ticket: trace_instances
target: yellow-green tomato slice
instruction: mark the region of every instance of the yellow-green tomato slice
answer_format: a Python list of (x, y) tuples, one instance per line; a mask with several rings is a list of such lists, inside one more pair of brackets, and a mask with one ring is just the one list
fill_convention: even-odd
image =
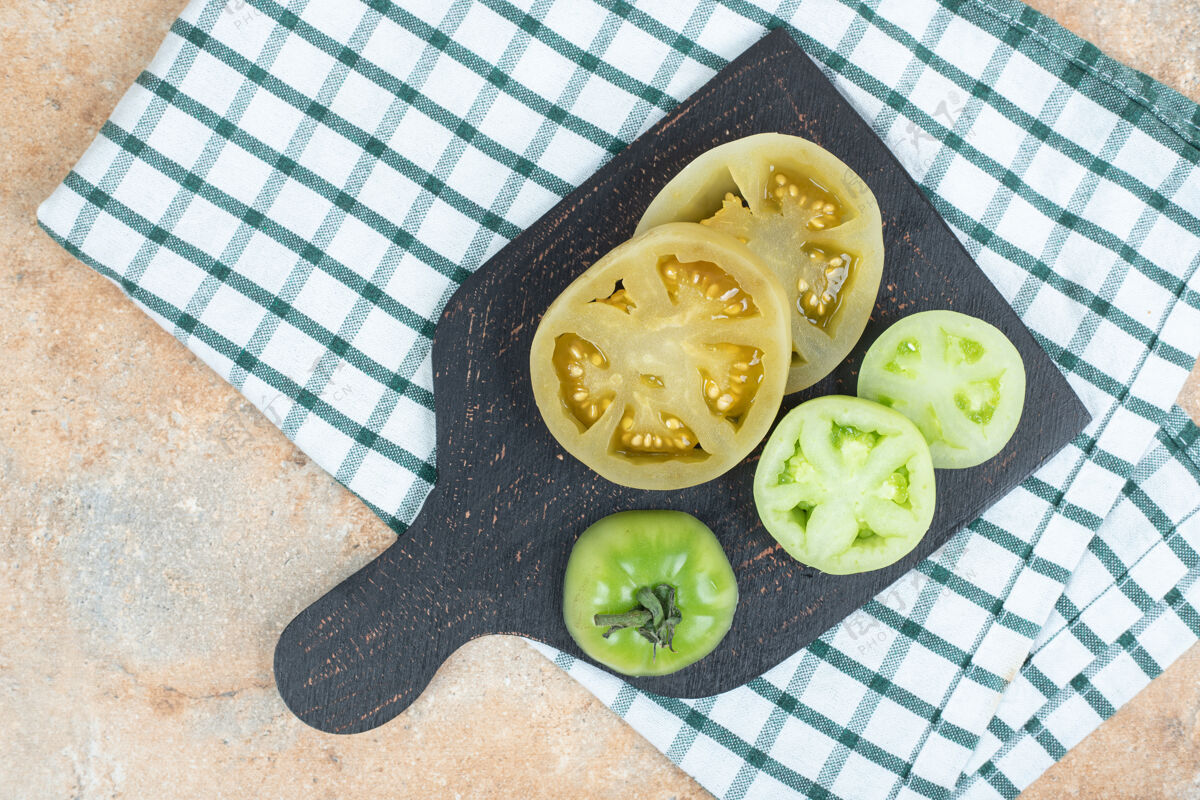
[(805, 389), (827, 375), (846, 357), (861, 335), (875, 303), (884, 261), (881, 214), (872, 191), (845, 163), (816, 144), (800, 137), (766, 132), (727, 143), (698, 156), (666, 184), (648, 207), (636, 229), (640, 232), (671, 221), (694, 221), (736, 237), (774, 269), (787, 293), (792, 341), (791, 363), (786, 392)]
[(983, 463), (1001, 451), (1017, 427), (1024, 407), (1026, 380), (1023, 362), (1017, 349), (1001, 331), (980, 319), (946, 309), (913, 314), (892, 325), (870, 347), (862, 364), (858, 386), (858, 396), (890, 406), (912, 420), (928, 440), (935, 468), (965, 468)]
[(910, 552), (926, 534), (933, 517), (936, 499), (934, 474), (928, 444), (912, 422), (897, 412), (876, 403), (852, 397), (833, 395), (813, 399), (794, 408), (782, 419), (770, 436), (755, 474), (754, 495), (757, 511), (768, 532), (796, 559), (823, 572), (835, 574), (859, 573), (888, 566)]
[(789, 336), (783, 290), (770, 270), (735, 239), (693, 223), (676, 223), (655, 229), (615, 247), (570, 284), (548, 308), (533, 338), (529, 364), (534, 397), (546, 425), (563, 448), (609, 481), (637, 488), (666, 490), (690, 486), (718, 477), (743, 459), (764, 437), (779, 408), (788, 371)]
[[(706, 525), (686, 512), (659, 510), (622, 512), (605, 517), (589, 527), (578, 539), (569, 557), (564, 582), (563, 616), (569, 633), (584, 653), (599, 663), (625, 675), (665, 675), (696, 662), (715, 649), (730, 629), (738, 600), (735, 575), (718, 539)], [(640, 590), (657, 588), (664, 599), (670, 588), (670, 610), (664, 602), (664, 615), (674, 612), (670, 622), (654, 629), (652, 620), (625, 620), (630, 624), (613, 629), (608, 623), (643, 608), (638, 599)], [(634, 625), (648, 623), (652, 626), (646, 634)]]

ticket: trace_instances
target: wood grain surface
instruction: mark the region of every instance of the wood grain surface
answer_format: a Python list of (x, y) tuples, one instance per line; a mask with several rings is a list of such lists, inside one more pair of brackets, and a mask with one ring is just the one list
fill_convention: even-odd
[[(281, 696), (302, 720), (322, 730), (347, 733), (376, 728), (410, 705), (450, 653), (472, 638), (491, 633), (519, 633), (582, 657), (561, 620), (562, 575), (573, 541), (591, 522), (621, 509), (668, 508), (692, 512), (716, 531), (736, 571), (741, 599), (731, 632), (716, 650), (697, 664), (669, 676), (630, 679), (634, 686), (670, 696), (699, 697), (733, 689), (781, 662), (891, 584), (1074, 437), (1086, 425), (1087, 414), (1055, 367), (888, 150), (783, 30), (760, 41), (484, 265), (454, 296), (438, 325), (433, 350), (439, 473), (437, 484), (414, 524), (393, 547), (299, 615), (285, 630), (276, 651), (275, 672)], [(1028, 378), (1027, 409), (1009, 445), (995, 458), (971, 470), (938, 470), (938, 508), (929, 533), (915, 551), (888, 568), (858, 575), (832, 576), (804, 567), (779, 549), (757, 520), (751, 489), (756, 453), (716, 481), (674, 492), (649, 492), (612, 485), (563, 452), (542, 424), (529, 387), (528, 354), (536, 324), (546, 307), (580, 272), (627, 237), (659, 188), (691, 159), (718, 144), (765, 130), (802, 135), (838, 155), (873, 191), (883, 212), (886, 261), (877, 304), (863, 337), (848, 359), (816, 386), (786, 398), (781, 413), (814, 396), (854, 393), (860, 359), (871, 342), (895, 320), (917, 311), (953, 308), (1000, 327), (1022, 353)]]

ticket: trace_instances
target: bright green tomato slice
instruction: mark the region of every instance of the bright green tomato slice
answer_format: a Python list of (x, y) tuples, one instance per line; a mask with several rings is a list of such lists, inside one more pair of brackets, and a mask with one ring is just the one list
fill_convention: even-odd
[[(576, 542), (568, 560), (564, 586), (564, 620), (571, 636), (587, 656), (625, 675), (662, 675), (672, 673), (701, 659), (717, 647), (730, 628), (738, 599), (736, 578), (720, 544), (710, 529), (696, 518), (680, 511), (626, 511), (603, 518), (588, 528)], [(659, 604), (660, 618), (646, 608)]]
[(796, 560), (830, 574), (852, 574), (882, 568), (905, 556), (920, 542), (932, 521), (936, 497), (934, 474), (928, 445), (913, 423), (902, 415), (879, 404), (852, 397), (834, 395), (815, 398), (796, 407), (782, 419), (768, 440), (754, 478), (754, 497), (758, 513), (768, 531)]
[(929, 443), (935, 468), (965, 468), (983, 463), (1001, 451), (1016, 429), (1024, 407), (1026, 376), (1020, 353), (1000, 330), (983, 321), (954, 311), (940, 310), (917, 313), (900, 320), (883, 333), (869, 349), (862, 364), (858, 386), (858, 396), (890, 406), (914, 421)]

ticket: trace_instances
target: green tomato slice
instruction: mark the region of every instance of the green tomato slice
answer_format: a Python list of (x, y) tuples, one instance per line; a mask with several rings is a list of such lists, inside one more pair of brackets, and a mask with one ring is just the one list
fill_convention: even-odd
[(876, 300), (884, 259), (881, 212), (868, 185), (836, 156), (805, 138), (775, 133), (762, 133), (723, 144), (695, 158), (664, 186), (649, 205), (637, 227), (638, 234), (668, 222), (697, 222), (737, 238), (776, 273), (786, 293), (792, 347), (786, 393), (802, 390), (824, 378), (846, 357), (861, 336)]
[(919, 430), (903, 415), (876, 403), (852, 397), (834, 395), (815, 398), (794, 408), (781, 420), (767, 442), (754, 478), (754, 496), (758, 514), (769, 533), (797, 560), (829, 574), (852, 574), (882, 568), (905, 556), (920, 542), (932, 521), (936, 499), (935, 481), (929, 448)]
[(722, 475), (746, 457), (762, 440), (778, 413), (787, 377), (790, 341), (784, 292), (772, 272), (735, 239), (693, 223), (676, 223), (659, 227), (616, 246), (576, 278), (550, 305), (539, 324), (530, 349), (530, 378), (535, 401), (549, 431), (564, 449), (609, 481), (640, 489), (671, 490), (699, 484)]
[(892, 407), (913, 421), (928, 440), (935, 468), (966, 468), (985, 462), (1001, 451), (1017, 427), (1024, 407), (1026, 378), (1020, 353), (1002, 332), (982, 320), (955, 311), (941, 310), (916, 313), (899, 321), (886, 330), (869, 349), (862, 364), (858, 386), (858, 396)]
[[(579, 537), (569, 557), (564, 582), (564, 619), (569, 633), (587, 656), (625, 675), (641, 676), (670, 674), (692, 664), (714, 650), (730, 629), (739, 594), (733, 570), (715, 534), (701, 521), (683, 512), (659, 510), (619, 512), (595, 522)], [(656, 643), (652, 618), (622, 627), (616, 617), (643, 609), (638, 592), (647, 589), (658, 594), (664, 617), (675, 616), (657, 628), (660, 634)], [(639, 629), (647, 622), (652, 624), (647, 634)]]

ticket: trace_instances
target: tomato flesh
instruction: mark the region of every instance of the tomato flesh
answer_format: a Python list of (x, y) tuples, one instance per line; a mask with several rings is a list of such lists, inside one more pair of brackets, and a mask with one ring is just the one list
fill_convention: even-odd
[[(587, 656), (625, 675), (664, 675), (694, 663), (715, 649), (730, 629), (738, 599), (737, 580), (718, 540), (709, 528), (690, 514), (673, 511), (629, 511), (610, 515), (591, 525), (576, 541), (568, 560), (564, 582), (564, 620), (571, 636)], [(670, 648), (654, 644), (634, 627), (613, 630), (605, 636), (608, 626), (596, 624), (596, 615), (619, 615), (637, 607), (639, 589), (670, 586), (680, 619), (674, 629)]]
[(875, 198), (866, 184), (835, 156), (803, 138), (767, 132), (721, 145), (696, 158), (665, 185), (646, 210), (638, 227), (639, 232), (670, 221), (693, 221), (736, 237), (775, 271), (787, 293), (793, 349), (786, 391), (805, 389), (825, 376), (850, 352), (863, 330), (876, 300), (883, 263), (882, 221)]
[(1022, 357), (1005, 335), (993, 326), (976, 318), (947, 309), (912, 314), (889, 327), (869, 349), (862, 364), (858, 386), (858, 395), (892, 407), (911, 419), (927, 438), (936, 468), (963, 468), (977, 465), (997, 455), (1009, 441), (1019, 422), (1024, 406), (1026, 379)]
[(535, 400), (549, 430), (566, 450), (610, 481), (644, 489), (675, 489), (700, 483), (720, 475), (746, 456), (764, 436), (780, 404), (788, 368), (789, 339), (784, 293), (770, 270), (735, 240), (696, 224), (680, 223), (663, 226), (619, 246), (590, 267), (553, 302), (540, 323), (531, 348), (530, 367)]
[(904, 416), (881, 405), (857, 398), (833, 395), (813, 399), (794, 408), (779, 423), (767, 443), (754, 478), (755, 505), (766, 529), (797, 560), (830, 574), (847, 574), (877, 569), (895, 562), (913, 549), (929, 529), (936, 501), (934, 474), (928, 445), (916, 427)]
[(754, 213), (740, 198), (730, 192), (725, 196), (721, 209), (700, 223), (745, 239), (748, 245), (772, 264), (789, 264), (786, 276), (796, 288), (794, 311), (810, 324), (825, 329), (836, 316), (849, 275), (861, 269), (861, 259), (847, 252), (841, 243), (815, 244), (811, 240), (816, 232), (837, 228), (845, 222), (844, 211), (833, 196), (821, 190), (812, 180), (800, 179), (809, 186), (801, 193), (797, 183), (783, 172), (773, 172), (776, 185), (771, 197), (764, 199), (758, 213)]

